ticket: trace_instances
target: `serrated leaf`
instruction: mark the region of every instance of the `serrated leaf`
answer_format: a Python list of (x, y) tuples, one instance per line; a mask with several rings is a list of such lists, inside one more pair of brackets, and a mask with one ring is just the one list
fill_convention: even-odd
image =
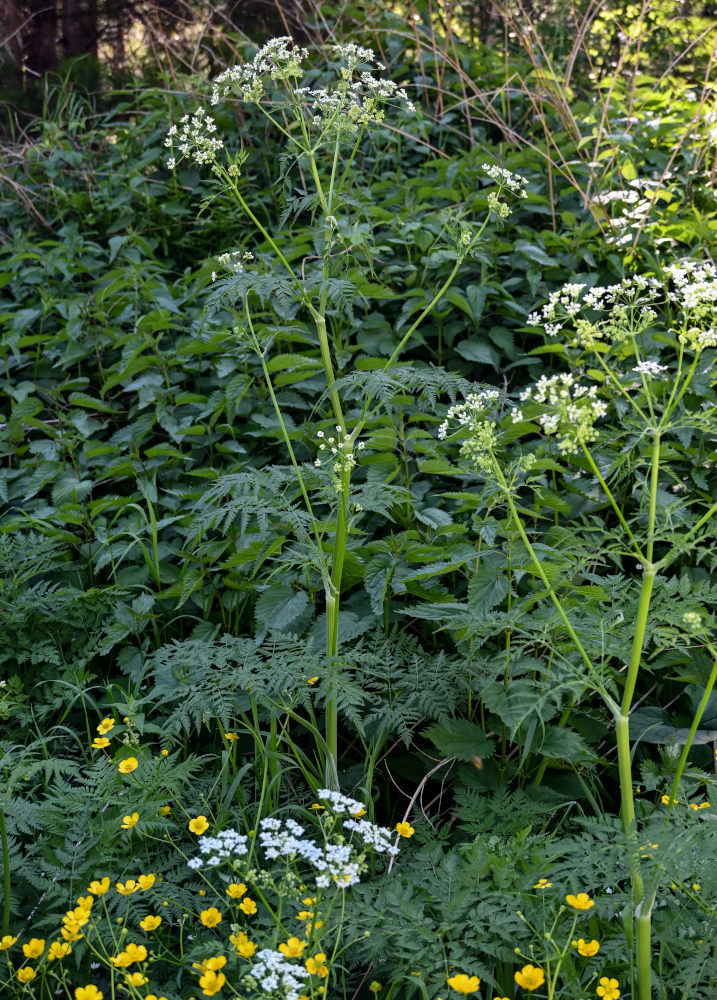
[(466, 719), (455, 718), (429, 727), (425, 734), (444, 757), (455, 757), (462, 761), (471, 761), (474, 757), (481, 758), (491, 757), (493, 750), (493, 743), (476, 723)]

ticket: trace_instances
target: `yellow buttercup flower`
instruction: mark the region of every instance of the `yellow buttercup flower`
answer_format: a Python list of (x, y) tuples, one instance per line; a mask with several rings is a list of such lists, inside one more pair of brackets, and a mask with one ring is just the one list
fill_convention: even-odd
[(463, 973), (461, 973), (452, 977), (447, 980), (449, 986), (456, 992), (467, 995), (478, 991), (480, 984), (480, 979), (476, 976), (469, 976)]
[(126, 830), (130, 829), (136, 825), (139, 820), (139, 814), (135, 812), (124, 816), (121, 828)]
[(279, 943), (278, 950), (287, 957), (300, 957), (303, 951), (306, 946), (307, 942), (301, 941), (296, 937), (290, 937), (286, 943)]
[(51, 943), (47, 954), (48, 961), (60, 960), (70, 954), (72, 949), (70, 943), (66, 942), (55, 941)]
[(35, 959), (39, 957), (43, 953), (45, 946), (45, 939), (31, 938), (29, 942), (22, 945), (22, 951), (26, 958)]
[(415, 829), (406, 821), (401, 821), (396, 826), (396, 830), (400, 836), (406, 838), (410, 838), (415, 833)]
[(321, 978), (325, 978), (328, 974), (329, 970), (326, 964), (326, 955), (323, 953), (317, 953), (312, 957), (308, 958), (305, 963), (305, 967), (311, 975), (317, 975)]
[(227, 960), (224, 955), (220, 955), (207, 958), (200, 963), (193, 963), (193, 968), (194, 968), (204, 971), (212, 971), (216, 972), (222, 969), (226, 964)]
[(104, 993), (95, 986), (91, 984), (84, 987), (77, 987), (75, 990), (75, 1000), (103, 1000)]
[(142, 891), (146, 891), (152, 888), (156, 881), (156, 877), (154, 873), (150, 873), (146, 875), (140, 874), (137, 880)]
[(14, 937), (8, 934), (3, 936), (0, 940), (0, 951), (4, 951), (7, 950), (14, 945), (17, 941), (17, 937)]
[(128, 985), (135, 987), (141, 986), (148, 982), (148, 977), (141, 972), (137, 971), (126, 976), (125, 980)]
[(104, 749), (110, 745), (110, 740), (104, 737), (96, 737), (91, 744), (91, 747), (95, 749)]
[(165, 748), (161, 750), (161, 756), (165, 757), (169, 755), (169, 750)]
[(529, 991), (534, 991), (544, 984), (545, 980), (545, 974), (541, 968), (528, 964), (513, 975), (516, 982), (520, 987)]
[(128, 943), (124, 951), (114, 957), (110, 957), (109, 961), (117, 968), (126, 967), (136, 962), (142, 962), (146, 960), (148, 952), (146, 946), (133, 943)]
[(236, 883), (230, 883), (225, 892), (233, 899), (239, 899), (246, 893), (247, 889), (246, 885), (243, 883), (238, 884)]
[(222, 919), (222, 913), (215, 907), (211, 907), (200, 912), (200, 920), (203, 925), (208, 928), (212, 928), (220, 923)]
[(66, 942), (74, 942), (80, 940), (83, 936), (83, 934), (79, 933), (79, 927), (75, 922), (69, 923), (62, 927), (60, 931), (61, 935)]
[(109, 877), (105, 877), (100, 880), (95, 880), (91, 882), (87, 890), (87, 891), (95, 896), (100, 896), (105, 894), (109, 889), (110, 885), (110, 881)]
[(257, 906), (255, 902), (250, 897), (245, 897), (239, 905), (239, 909), (247, 915), (254, 915), (257, 911)]
[(614, 978), (603, 977), (599, 980), (599, 984), (596, 989), (597, 995), (605, 1000), (618, 1000), (621, 994), (618, 980)]
[(140, 889), (140, 886), (135, 879), (128, 879), (125, 883), (117, 882), (116, 886), (118, 893), (124, 896), (129, 896)]
[(554, 884), (546, 879), (541, 877), (537, 883), (533, 885), (533, 889), (544, 889), (552, 886)]
[(162, 917), (155, 915), (148, 915), (138, 923), (144, 931), (150, 932), (158, 928), (162, 921)]
[(163, 996), (162, 997), (158, 997), (154, 994), (147, 994), (145, 998), (145, 1000), (167, 1000), (167, 998)]
[(307, 682), (309, 685), (313, 685), (319, 680), (319, 676), (314, 676), (310, 678), (308, 678)]
[(361, 808), (359, 811), (353, 812), (350, 815), (355, 818), (359, 818), (365, 815), (366, 815), (367, 811), (365, 808)]
[[(668, 794), (663, 794), (661, 797), (661, 801), (663, 805), (668, 805), (670, 801), (670, 795)], [(679, 800), (675, 799), (673, 803), (678, 804)]]
[(167, 805), (160, 807), (159, 812), (160, 815), (165, 816), (170, 814), (171, 812), (171, 807)]
[(17, 971), (17, 978), (21, 983), (26, 984), (32, 981), (36, 977), (36, 973), (34, 969), (30, 967), (23, 967)]
[(598, 941), (594, 939), (588, 942), (581, 938), (579, 938), (575, 945), (579, 954), (584, 957), (592, 957), (596, 955), (600, 949), (600, 945)]
[(138, 761), (136, 757), (130, 756), (119, 763), (118, 768), (119, 771), (124, 774), (128, 774), (134, 771), (138, 766)]
[(244, 932), (240, 931), (237, 935), (231, 935), (229, 939), (234, 946), (239, 955), (245, 958), (250, 958), (256, 951), (256, 944), (250, 940)]
[(226, 977), (222, 972), (217, 973), (213, 971), (206, 971), (199, 979), (199, 985), (205, 996), (213, 996), (221, 989), (226, 982)]
[(226, 732), (225, 734), (225, 738), (229, 741), (234, 741), (238, 739), (238, 734), (235, 732)]
[(202, 834), (209, 828), (209, 824), (205, 815), (201, 815), (189, 820), (188, 827), (191, 832), (198, 835)]
[(102, 736), (106, 735), (109, 732), (113, 729), (115, 725), (115, 720), (111, 717), (105, 717), (100, 724), (96, 727), (96, 731)]
[(593, 901), (586, 892), (582, 892), (575, 895), (569, 893), (566, 897), (566, 902), (575, 909), (582, 910), (586, 910), (595, 905)]
[(316, 811), (320, 811), (325, 810), (325, 806), (321, 804), (317, 803), (313, 803), (309, 808), (311, 810)]

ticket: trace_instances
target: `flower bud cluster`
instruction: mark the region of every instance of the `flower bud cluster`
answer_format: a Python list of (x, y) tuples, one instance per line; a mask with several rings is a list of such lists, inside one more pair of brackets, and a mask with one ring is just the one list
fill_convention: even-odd
[(527, 198), (526, 182), (524, 178), (498, 165), (485, 164), (481, 164), (481, 169), (486, 175), (497, 183), (501, 189), (506, 188), (513, 194), (521, 198)]
[[(224, 143), (215, 135), (216, 127), (215, 120), (200, 107), (196, 111), (193, 116), (185, 115), (180, 122), (180, 127), (173, 125), (169, 129), (164, 145), (169, 148), (171, 154), (167, 162), (168, 169), (173, 169), (178, 161), (187, 156), (198, 165), (213, 163), (219, 150), (223, 149)], [(175, 156), (175, 143), (180, 156)]]
[[(236, 274), (242, 273), (245, 269), (245, 265), (253, 260), (254, 256), (251, 252), (245, 251), (230, 251), (217, 256), (217, 263), (230, 272)], [(217, 272), (212, 271), (212, 281), (215, 281), (217, 277)]]
[[(317, 431), (318, 445), (319, 451), (331, 453), (332, 459), (332, 470), (334, 474), (334, 484), (337, 492), (342, 492), (342, 475), (351, 473), (356, 464), (356, 460), (353, 441), (350, 434), (344, 431), (338, 424), (335, 428), (336, 436), (326, 437), (323, 431)], [(357, 442), (355, 451), (362, 451), (365, 446), (364, 442)], [(314, 462), (315, 467), (321, 467), (323, 463), (321, 457), (317, 457)]]
[(465, 428), (470, 431), (470, 436), (461, 443), (460, 454), (469, 460), (481, 471), (488, 473), (492, 470), (492, 459), (491, 455), (498, 443), (497, 426), (495, 420), (487, 419), (486, 414), (493, 410), (500, 396), (499, 390), (484, 390), (480, 392), (469, 394), (463, 403), (453, 405), (448, 410), (445, 419), (438, 429), (438, 439), (445, 440), (453, 421), (457, 422), (459, 429)]
[(698, 612), (688, 611), (682, 617), (682, 622), (689, 631), (695, 633), (701, 631), (703, 623), (702, 617)]

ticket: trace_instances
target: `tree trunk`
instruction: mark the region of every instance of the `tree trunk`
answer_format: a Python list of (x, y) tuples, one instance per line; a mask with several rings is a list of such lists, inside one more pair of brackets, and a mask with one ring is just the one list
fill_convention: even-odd
[(16, 87), (21, 85), (23, 49), (22, 36), (24, 19), (19, 0), (0, 0), (0, 84), (4, 87)]
[(96, 58), (97, 54), (97, 0), (63, 0), (62, 9), (62, 42), (64, 55), (69, 58), (82, 55), (89, 55)]
[(57, 13), (54, 0), (26, 0), (26, 22), (23, 31), (23, 47), (25, 68), (34, 77), (42, 77), (58, 63), (58, 57), (56, 40), (57, 28)]

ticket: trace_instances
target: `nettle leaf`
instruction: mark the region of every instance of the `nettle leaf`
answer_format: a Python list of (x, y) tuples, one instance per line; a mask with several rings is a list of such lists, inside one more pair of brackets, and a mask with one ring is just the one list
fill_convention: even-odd
[(444, 757), (455, 757), (462, 761), (470, 761), (475, 757), (485, 758), (491, 756), (493, 752), (493, 741), (486, 736), (481, 727), (467, 719), (456, 718), (437, 724), (431, 725), (424, 733)]
[(263, 636), (271, 629), (281, 632), (298, 620), (308, 606), (309, 602), (308, 594), (302, 590), (294, 591), (290, 587), (281, 585), (273, 587), (260, 594), (255, 606), (255, 617), (259, 631)]
[(469, 605), (470, 611), (479, 616), (486, 615), (502, 602), (509, 594), (509, 582), (507, 576), (503, 575), (495, 566), (482, 566), (470, 579), (468, 591)]
[(542, 743), (533, 747), (533, 751), (550, 758), (563, 760), (576, 764), (595, 759), (594, 755), (584, 739), (578, 734), (573, 731), (555, 726), (546, 726)]

